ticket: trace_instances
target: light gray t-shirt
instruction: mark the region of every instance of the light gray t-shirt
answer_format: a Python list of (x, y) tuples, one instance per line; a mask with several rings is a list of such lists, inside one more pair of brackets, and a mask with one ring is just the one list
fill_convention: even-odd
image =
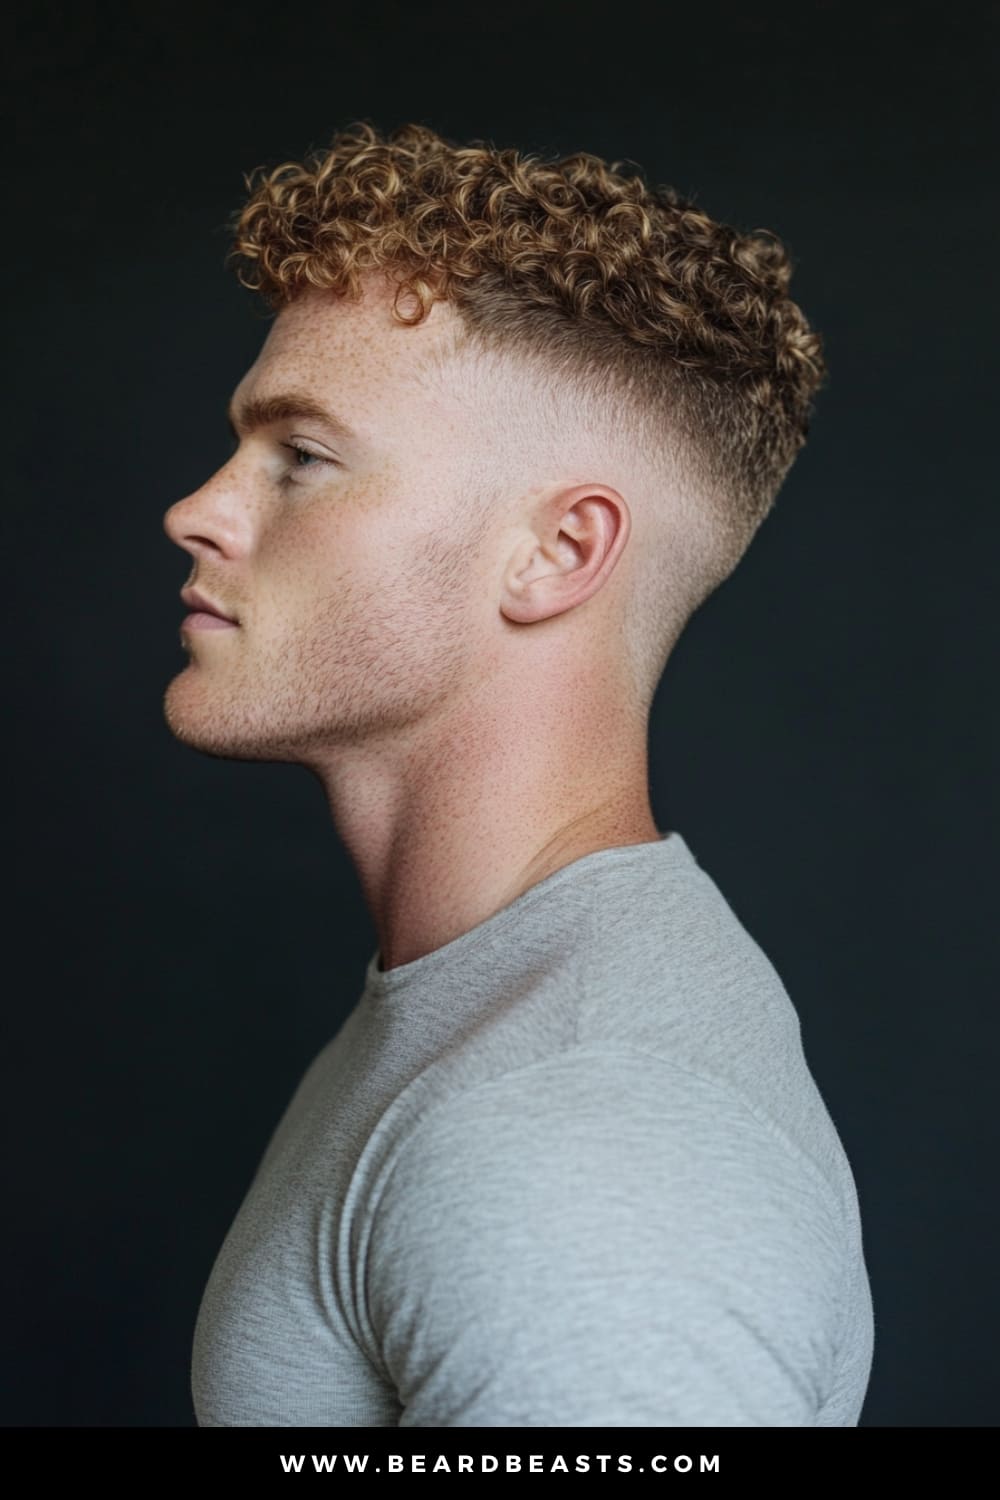
[(874, 1319), (855, 1182), (838, 1133), (804, 1057), (798, 1015), (777, 973), (676, 830), (654, 842), (595, 851), (564, 866), (452, 942), (385, 973), (373, 953), (357, 1005), (307, 1070), (274, 1132), (211, 1272), (196, 1323), (191, 1379), (199, 1426), (856, 1426), (870, 1376)]

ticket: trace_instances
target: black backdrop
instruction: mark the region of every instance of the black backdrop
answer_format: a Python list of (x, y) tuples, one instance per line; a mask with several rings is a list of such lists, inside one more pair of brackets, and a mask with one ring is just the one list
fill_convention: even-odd
[(631, 158), (734, 225), (772, 227), (798, 262), (792, 290), (825, 338), (831, 372), (807, 446), (746, 559), (690, 624), (661, 683), (651, 726), (651, 777), (658, 824), (678, 828), (781, 974), (801, 1016), (806, 1053), (856, 1171), (875, 1306), (876, 1356), (862, 1426), (994, 1426), (997, 1416), (996, 1173), (995, 797), (988, 640), (995, 621), (997, 506), (994, 476), (997, 204), (987, 187), (996, 158), (987, 97), (995, 52), (985, 5), (616, 6), (519, 0), (483, 11), (459, 4), (192, 5), (144, 2), (22, 7), (17, 72), (18, 142), (9, 160), (7, 313), (16, 414), (7, 451), (6, 801), (8, 812), (8, 1138), (5, 1425), (192, 1425), (187, 1369), (194, 1315), (209, 1268), (272, 1126), (304, 1067), (355, 1001), (374, 933), (317, 784), (295, 767), (223, 763), (179, 746), (164, 726), (161, 695), (185, 660), (177, 632), (189, 559), (163, 536), (162, 513), (224, 459), (224, 403), (267, 332), (262, 312), (224, 267), (226, 214), (242, 199), (244, 170), (301, 155), (348, 121), (423, 121), (456, 138)]

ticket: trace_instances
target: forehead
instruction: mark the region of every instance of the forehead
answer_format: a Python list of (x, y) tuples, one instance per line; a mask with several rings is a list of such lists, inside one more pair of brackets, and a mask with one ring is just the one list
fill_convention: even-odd
[(389, 417), (418, 424), (431, 418), (458, 417), (463, 403), (463, 382), (450, 376), (451, 354), (460, 323), (452, 307), (444, 302), (436, 302), (419, 324), (405, 324), (393, 315), (391, 289), (369, 281), (360, 300), (354, 301), (322, 289), (310, 289), (278, 312), (258, 356), (233, 393), (236, 399), (278, 394), (293, 387), (330, 403), (360, 434), (381, 434)]

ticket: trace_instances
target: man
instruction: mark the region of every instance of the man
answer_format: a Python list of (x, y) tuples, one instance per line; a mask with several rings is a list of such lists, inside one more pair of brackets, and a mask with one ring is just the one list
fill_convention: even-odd
[(276, 1129), (210, 1276), (195, 1329), (192, 1389), (200, 1425), (461, 1426), (856, 1425), (872, 1356), (872, 1311), (853, 1173), (804, 1057), (797, 1014), (778, 976), (678, 832), (658, 829), (647, 798), (648, 707), (670, 651), (689, 616), (738, 563), (805, 437), (811, 400), (824, 374), (820, 339), (788, 296), (789, 260), (774, 236), (738, 234), (679, 197), (583, 153), (552, 164), (482, 144), (459, 148), (416, 124), (382, 137), (367, 123), (338, 133), (329, 150), (262, 174), (233, 224), (241, 277), (278, 315), (230, 405), (236, 448), (222, 468), (165, 515), (167, 534), (193, 558), (182, 640), (190, 659), (165, 692), (165, 718), (178, 739), (212, 756), (300, 763), (318, 776), (379, 936), (354, 1011), (309, 1068)]

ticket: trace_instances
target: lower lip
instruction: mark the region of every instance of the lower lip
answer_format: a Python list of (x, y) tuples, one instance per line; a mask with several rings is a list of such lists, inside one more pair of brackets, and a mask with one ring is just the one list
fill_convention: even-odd
[(200, 630), (225, 630), (238, 628), (236, 623), (207, 612), (194, 612), (185, 616), (181, 623), (181, 629)]

